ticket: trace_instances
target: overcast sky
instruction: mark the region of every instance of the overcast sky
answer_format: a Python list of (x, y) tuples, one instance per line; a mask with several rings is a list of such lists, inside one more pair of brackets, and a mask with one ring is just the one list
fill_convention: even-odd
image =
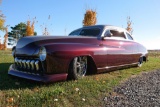
[[(44, 27), (47, 27), (49, 31), (50, 35), (55, 35), (53, 36), (62, 35), (66, 35), (72, 31), (73, 30), (82, 27), (82, 22), (84, 15), (86, 9), (92, 9), (97, 11), (97, 25), (102, 24), (113, 25), (121, 27), (126, 28), (127, 24), (127, 18), (129, 15), (133, 23), (132, 28), (133, 26), (133, 36), (135, 40), (141, 43), (149, 49), (160, 49), (160, 6), (160, 0), (2, 0), (2, 2), (0, 6), (0, 10), (2, 10), (2, 13), (6, 16), (6, 20), (5, 25), (8, 25), (13, 27), (21, 22), (25, 22), (30, 19), (31, 20), (36, 17), (35, 30), (36, 31), (38, 35), (43, 35), (42, 34)], [(0, 31), (0, 36), (3, 37), (4, 33)], [(8, 31), (11, 31), (10, 27)]]

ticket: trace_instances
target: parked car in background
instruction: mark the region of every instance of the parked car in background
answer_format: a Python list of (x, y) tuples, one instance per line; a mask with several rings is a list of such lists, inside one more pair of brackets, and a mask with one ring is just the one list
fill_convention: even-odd
[(142, 45), (134, 40), (130, 33), (124, 29), (119, 27), (114, 26), (100, 25), (96, 25), (94, 26), (82, 27), (70, 33), (69, 36), (39, 36), (27, 37), (21, 38), (18, 42), (16, 46), (13, 50), (14, 64), (11, 65), (8, 72), (9, 75), (15, 76), (32, 80), (46, 82), (51, 82), (60, 81), (68, 79), (78, 79), (83, 77), (88, 74), (98, 73), (105, 72), (109, 70), (116, 69), (123, 67), (130, 66), (141, 66), (143, 62), (147, 60), (148, 53), (146, 48)]

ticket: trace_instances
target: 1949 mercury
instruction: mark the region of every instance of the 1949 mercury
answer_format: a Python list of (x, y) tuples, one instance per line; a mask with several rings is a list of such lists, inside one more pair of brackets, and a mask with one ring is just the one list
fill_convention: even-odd
[(119, 27), (114, 26), (100, 25), (96, 25), (94, 26), (82, 27), (70, 33), (69, 36), (41, 36), (25, 37), (20, 39), (17, 44), (15, 48), (13, 48), (12, 53), (14, 60), (14, 64), (11, 65), (8, 72), (9, 75), (15, 76), (32, 80), (44, 82), (52, 82), (66, 80), (67, 78), (72, 79), (78, 79), (88, 74), (105, 72), (111, 69), (117, 69), (123, 67), (132, 65), (135, 66), (142, 66), (143, 61), (147, 61), (148, 52), (146, 48), (142, 45), (134, 40), (130, 33), (124, 29)]

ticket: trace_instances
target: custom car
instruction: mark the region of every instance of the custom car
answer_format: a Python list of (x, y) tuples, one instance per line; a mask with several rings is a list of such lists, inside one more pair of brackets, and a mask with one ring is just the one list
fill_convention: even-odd
[(141, 66), (144, 61), (147, 61), (148, 56), (148, 52), (146, 48), (141, 44), (137, 42), (133, 39), (132, 35), (124, 29), (119, 27), (108, 25), (95, 25), (93, 26), (89, 26), (80, 28), (73, 31), (67, 36), (42, 36), (24, 37), (19, 40), (16, 46), (12, 49), (12, 54), (14, 58), (14, 63), (9, 67), (8, 74), (14, 76), (27, 79), (44, 82), (48, 82), (63, 81), (67, 79), (79, 79), (89, 74), (93, 74), (100, 73), (124, 67)]

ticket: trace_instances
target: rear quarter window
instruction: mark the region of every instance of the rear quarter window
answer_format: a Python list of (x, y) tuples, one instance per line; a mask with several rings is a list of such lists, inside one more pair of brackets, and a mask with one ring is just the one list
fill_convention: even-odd
[(133, 40), (133, 39), (130, 34), (126, 33), (128, 40)]

